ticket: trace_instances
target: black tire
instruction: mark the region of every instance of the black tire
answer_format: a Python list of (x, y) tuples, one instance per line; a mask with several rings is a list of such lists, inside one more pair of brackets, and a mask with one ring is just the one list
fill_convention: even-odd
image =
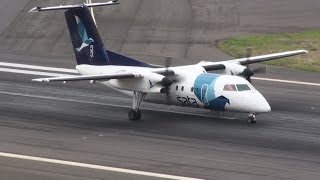
[(141, 111), (139, 109), (136, 113), (137, 117), (137, 120), (140, 120), (142, 115), (141, 116)]
[(128, 116), (129, 120), (134, 121), (142, 119), (141, 118), (141, 111), (140, 110), (136, 111), (133, 110), (129, 111)]
[(248, 119), (248, 123), (253, 124), (257, 123), (256, 122), (256, 119), (252, 117), (249, 117)]

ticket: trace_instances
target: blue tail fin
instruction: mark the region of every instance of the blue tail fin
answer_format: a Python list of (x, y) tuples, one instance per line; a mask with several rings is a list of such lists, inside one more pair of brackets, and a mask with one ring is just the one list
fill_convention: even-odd
[(70, 34), (71, 40), (73, 45), (74, 51), (76, 58), (78, 64), (104, 65), (110, 65), (109, 59), (104, 47), (103, 43), (87, 6), (82, 6), (84, 7), (78, 8), (70, 9), (65, 12), (65, 15)]
[(129, 66), (152, 67), (156, 67), (133, 59), (107, 50), (106, 51), (98, 31), (87, 6), (84, 6), (77, 8), (70, 9), (65, 12), (66, 21), (68, 26), (73, 47), (76, 58), (78, 64), (103, 65), (116, 65)]

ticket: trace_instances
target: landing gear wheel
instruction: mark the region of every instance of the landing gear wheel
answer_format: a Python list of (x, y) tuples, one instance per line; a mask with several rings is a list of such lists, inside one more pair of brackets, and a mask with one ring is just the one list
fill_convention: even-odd
[(141, 111), (139, 110), (141, 103), (145, 97), (146, 95), (146, 93), (134, 92), (133, 95), (133, 102), (132, 109), (128, 114), (129, 119), (132, 121), (140, 120), (141, 118)]
[(133, 110), (129, 111), (128, 116), (131, 121), (136, 121), (141, 119), (141, 111), (140, 110), (136, 111), (132, 109)]
[(249, 114), (248, 121), (248, 123), (253, 124), (255, 124), (257, 120), (256, 117), (257, 116), (253, 113), (254, 114)]

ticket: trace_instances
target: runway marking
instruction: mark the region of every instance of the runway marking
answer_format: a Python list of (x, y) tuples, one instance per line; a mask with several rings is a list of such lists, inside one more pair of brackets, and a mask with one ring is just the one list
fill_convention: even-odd
[[(77, 70), (73, 69), (61, 68), (52, 67), (40, 66), (33, 65), (23, 64), (14, 63), (0, 62), (0, 66), (3, 66), (17, 68), (23, 68), (30, 69), (47, 71), (51, 71), (67, 73), (78, 73)], [(7, 72), (16, 73), (27, 74), (45, 76), (60, 76), (71, 75), (69, 74), (58, 74), (46, 72), (38, 71), (23, 70), (19, 69), (5, 68), (0, 68), (0, 71)], [(277, 82), (293, 84), (303, 85), (316, 86), (320, 86), (320, 83), (306, 82), (289, 80), (277, 79), (268, 78), (256, 77), (252, 77), (252, 79), (257, 80), (266, 81)]]
[(60, 72), (73, 73), (78, 73), (78, 71), (74, 69), (61, 68), (51, 67), (42, 66), (32, 65), (24, 64), (12, 63), (4, 62), (0, 62), (0, 66), (12, 67), (17, 68), (33, 69), (37, 70), (52, 71)]
[(280, 82), (294, 84), (305, 85), (316, 86), (320, 86), (320, 84), (318, 83), (307, 82), (295, 81), (288, 80), (274, 79), (267, 78), (255, 77), (251, 77), (252, 79), (265, 81)]
[[(81, 103), (99, 105), (108, 106), (126, 108), (132, 108), (131, 106), (125, 105), (120, 105), (105, 103), (94, 102), (78, 100), (63, 98), (51, 97), (47, 96), (35, 95), (18, 93), (2, 91), (0, 91), (0, 94), (3, 94), (16, 96), (20, 96), (32, 98), (36, 98), (52, 100), (65, 101), (70, 102)], [(232, 120), (237, 119), (232, 117), (222, 116), (223, 117), (213, 115), (199, 114), (187, 112), (179, 112), (172, 110), (170, 110), (170, 106), (166, 106), (169, 107), (168, 110), (155, 109), (144, 107), (142, 109), (153, 111), (162, 112), (169, 112), (179, 114), (197, 116), (199, 117), (214, 118), (228, 119)]]
[(16, 69), (4, 68), (0, 68), (0, 71), (5, 72), (15, 73), (22, 74), (36, 75), (43, 76), (62, 76), (71, 75), (69, 74), (64, 74), (52, 73), (48, 72), (34, 71), (26, 70)]
[(46, 158), (33, 156), (24, 155), (9, 153), (4, 152), (0, 152), (0, 156), (5, 157), (20, 159), (27, 160), (42, 162), (46, 162), (48, 163), (65, 165), (79, 167), (93, 169), (108, 171), (131, 174), (138, 175), (154, 177), (171, 179), (176, 180), (182, 180), (180, 179), (189, 180), (199, 180), (201, 179), (180, 176), (176, 176), (172, 175), (155, 173), (150, 172), (133, 170), (129, 169), (119, 168), (107, 166), (104, 166), (92, 164), (83, 163), (71, 161), (62, 160)]

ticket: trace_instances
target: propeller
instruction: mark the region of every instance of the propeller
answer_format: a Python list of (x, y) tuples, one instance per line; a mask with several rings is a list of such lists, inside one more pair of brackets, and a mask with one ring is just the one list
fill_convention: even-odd
[[(250, 69), (250, 67), (248, 63), (246, 66), (248, 68), (244, 69), (244, 71), (239, 75), (241, 75), (247, 80), (251, 83), (251, 76), (252, 76), (257, 73), (266, 73), (266, 68), (264, 67), (259, 67), (254, 69)], [(246, 58), (249, 59), (252, 55), (252, 48), (247, 48), (246, 51)]]
[(166, 69), (164, 74), (162, 75), (166, 76), (162, 79), (161, 84), (165, 87), (164, 90), (167, 95), (168, 95), (169, 91), (169, 88), (172, 83), (173, 83), (173, 80), (167, 77), (171, 74), (170, 73), (169, 68), (171, 64), (172, 60), (172, 58), (170, 57), (165, 57), (165, 67)]
[[(254, 73), (251, 69), (250, 71), (249, 64), (247, 64), (246, 67), (247, 67), (243, 72), (242, 74), (245, 78), (246, 79), (251, 83), (251, 76), (255, 75), (254, 74)], [(246, 51), (246, 58), (249, 59), (252, 55), (252, 48), (247, 48)]]
[(162, 75), (166, 76), (162, 79), (161, 83), (164, 87), (162, 92), (166, 94), (166, 99), (168, 103), (170, 99), (170, 97), (169, 99), (170, 87), (171, 85), (174, 81), (168, 77), (172, 74), (171, 73), (169, 70), (170, 64), (171, 66), (172, 58), (170, 57), (165, 57), (165, 66), (166, 70), (164, 74)]
[(171, 64), (172, 60), (172, 57), (165, 57), (165, 65), (166, 69), (165, 76), (168, 76), (169, 74), (169, 68)]

